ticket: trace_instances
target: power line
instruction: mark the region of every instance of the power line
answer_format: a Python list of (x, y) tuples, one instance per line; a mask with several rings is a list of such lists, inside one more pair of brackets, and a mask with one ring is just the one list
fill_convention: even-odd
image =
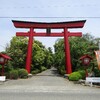
[(0, 18), (6, 19), (11, 18), (34, 18), (38, 19), (38, 18), (43, 19), (47, 18), (45, 19), (58, 19), (62, 18), (60, 19), (65, 18), (76, 18), (74, 19), (78, 18), (82, 18), (93, 19), (100, 19), (100, 16), (96, 17), (97, 16), (91, 17), (93, 16), (89, 17), (86, 16), (82, 17), (55, 17), (57, 16), (53, 17), (37, 17), (39, 16), (34, 17), (28, 16), (29, 17), (24, 17), (14, 16), (16, 17), (10, 16), (0, 16)]
[(27, 9), (34, 8), (42, 8), (40, 7), (45, 8), (47, 8), (54, 7), (52, 8), (56, 7), (54, 8), (59, 7), (100, 7), (100, 6), (96, 4), (90, 5), (92, 4), (84, 4), (76, 5), (72, 5), (68, 4), (70, 5), (59, 5), (61, 6), (57, 5), (49, 5), (43, 6), (45, 5), (33, 6), (22, 6), (16, 7), (18, 6), (13, 7), (9, 6), (4, 7), (0, 7), (0, 9), (22, 9), (29, 8)]

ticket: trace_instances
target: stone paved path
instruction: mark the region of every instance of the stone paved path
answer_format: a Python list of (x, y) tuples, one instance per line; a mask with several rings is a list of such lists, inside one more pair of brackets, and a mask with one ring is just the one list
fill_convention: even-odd
[(27, 79), (10, 80), (9, 80), (4, 83), (1, 83), (0, 86), (0, 91), (6, 91), (4, 90), (12, 92), (20, 91), (24, 92), (22, 91), (26, 92), (25, 91), (42, 92), (63, 92), (70, 91), (68, 92), (74, 91), (81, 92), (79, 91), (83, 92), (87, 91), (88, 92), (97, 92), (95, 91), (99, 92), (98, 91), (100, 92), (100, 89), (98, 88), (86, 86), (83, 86), (79, 84), (75, 84), (72, 82), (71, 82), (68, 80), (62, 77), (58, 74), (56, 69), (55, 68), (51, 68), (51, 69), (45, 71), (37, 75)]

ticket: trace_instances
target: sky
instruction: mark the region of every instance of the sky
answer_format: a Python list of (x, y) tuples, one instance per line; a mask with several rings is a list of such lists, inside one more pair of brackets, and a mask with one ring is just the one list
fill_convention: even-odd
[[(82, 32), (83, 34), (88, 33), (89, 33), (94, 36), (100, 38), (100, 0), (0, 0), (0, 52), (4, 50), (7, 45), (8, 44), (9, 44), (13, 36), (16, 36), (16, 32), (20, 31), (21, 32), (25, 31), (25, 32), (29, 31), (25, 29), (16, 29), (13, 24), (12, 21), (13, 20), (29, 21), (36, 22), (58, 22), (71, 21), (86, 20), (86, 22), (84, 28), (71, 30), (70, 31), (78, 32)], [(58, 37), (36, 37), (34, 38), (40, 41), (47, 47), (53, 47), (54, 44)], [(36, 30), (39, 31), (41, 30)]]

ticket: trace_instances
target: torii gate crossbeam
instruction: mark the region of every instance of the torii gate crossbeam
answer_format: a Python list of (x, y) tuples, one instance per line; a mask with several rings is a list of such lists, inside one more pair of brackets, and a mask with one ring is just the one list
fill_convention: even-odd
[[(31, 65), (32, 49), (33, 37), (38, 37), (36, 36), (41, 37), (64, 37), (65, 49), (65, 55), (66, 69), (66, 73), (69, 74), (72, 72), (71, 64), (70, 49), (68, 38), (68, 37), (75, 36), (81, 37), (82, 35), (82, 33), (80, 32), (69, 32), (68, 29), (75, 28), (81, 28), (83, 27), (85, 22), (87, 21), (85, 20), (78, 21), (62, 22), (48, 23), (36, 22), (32, 22), (20, 21), (16, 21), (14, 20), (12, 21), (15, 27), (18, 28), (28, 28), (31, 30), (28, 32), (16, 32), (16, 36), (25, 36), (29, 37), (28, 46), (27, 54), (26, 65), (26, 69), (28, 72), (29, 74), (30, 72)], [(47, 28), (52, 29), (63, 29), (63, 32), (58, 33), (54, 32), (48, 32), (50, 33), (44, 32), (35, 32), (34, 29), (49, 29)]]

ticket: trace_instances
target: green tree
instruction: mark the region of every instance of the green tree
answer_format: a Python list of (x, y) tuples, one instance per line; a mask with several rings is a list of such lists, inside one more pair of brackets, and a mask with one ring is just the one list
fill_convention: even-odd
[(54, 59), (55, 57), (54, 61), (55, 63), (54, 64), (56, 68), (57, 68), (59, 73), (63, 75), (65, 72), (65, 57), (64, 50), (65, 52), (64, 47), (64, 40), (62, 39), (58, 39), (55, 44), (54, 46), (55, 50), (55, 54)]
[(12, 66), (16, 69), (17, 68), (24, 68), (25, 64), (24, 62), (25, 62), (27, 48), (27, 44), (28, 40), (26, 38), (22, 37), (13, 37), (11, 41), (10, 40), (10, 44), (8, 48), (6, 48), (6, 52), (12, 59), (11, 63), (10, 61), (10, 66)]
[[(98, 46), (96, 40), (99, 40), (95, 38), (89, 34), (84, 34), (83, 37), (79, 38), (81, 37), (71, 37), (69, 38), (70, 48), (71, 58), (72, 66), (72, 70), (74, 71), (79, 69), (82, 68), (82, 65), (80, 65), (80, 62), (79, 58), (84, 55), (87, 54), (88, 54), (93, 57), (95, 56), (94, 54), (94, 50), (97, 50), (98, 48)], [(64, 47), (64, 39), (61, 39), (57, 40), (54, 46), (55, 50), (55, 66), (60, 70), (62, 70), (62, 67), (64, 70), (63, 66), (65, 66), (65, 54), (64, 50), (65, 52)]]
[(51, 48), (49, 46), (49, 48), (45, 50), (46, 57), (45, 55), (44, 65), (48, 67), (46, 68), (51, 68), (52, 65), (53, 67), (54, 59), (54, 55)]
[[(34, 43), (33, 49), (32, 62), (32, 70), (37, 69), (42, 69), (39, 67), (43, 66), (44, 60), (46, 56), (45, 52), (43, 51), (45, 50), (44, 46), (38, 45), (41, 43), (36, 41), (36, 43)], [(37, 45), (37, 43), (38, 43), (38, 44)]]
[[(12, 67), (11, 66), (15, 69), (24, 68), (25, 68), (26, 55), (27, 51), (28, 39), (24, 37), (13, 37), (11, 41), (10, 40), (10, 45), (6, 47), (6, 53), (12, 58), (12, 62), (8, 63), (8, 66)], [(34, 69), (38, 69), (41, 70), (41, 66), (44, 67), (42, 66), (49, 68), (51, 65), (52, 67), (52, 62), (51, 64), (53, 57), (50, 55), (52, 54), (50, 50), (46, 49), (44, 45), (40, 42), (36, 40), (35, 39), (32, 49), (32, 58), (31, 71), (36, 70)], [(48, 55), (47, 53), (48, 51)], [(48, 56), (48, 60), (47, 58)]]

